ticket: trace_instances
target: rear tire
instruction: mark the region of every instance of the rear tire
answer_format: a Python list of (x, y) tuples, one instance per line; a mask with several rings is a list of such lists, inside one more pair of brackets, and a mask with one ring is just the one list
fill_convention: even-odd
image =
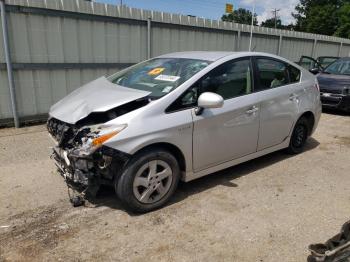
[(303, 117), (299, 119), (295, 125), (290, 141), (289, 147), (287, 148), (287, 152), (290, 154), (298, 154), (302, 152), (303, 152), (309, 132), (309, 125), (307, 119)]
[(167, 202), (176, 190), (180, 177), (180, 170), (178, 162), (174, 156), (166, 150), (160, 149), (153, 149), (152, 151), (148, 150), (137, 154), (132, 158), (119, 179), (115, 183), (115, 189), (118, 197), (127, 210), (134, 212), (141, 213), (148, 212), (161, 207)]

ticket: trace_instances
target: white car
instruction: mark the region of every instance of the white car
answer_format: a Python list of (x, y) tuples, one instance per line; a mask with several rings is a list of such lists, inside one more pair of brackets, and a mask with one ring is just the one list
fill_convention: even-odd
[(81, 190), (84, 194), (94, 196), (101, 184), (108, 184), (114, 186), (118, 196), (128, 209), (139, 212), (146, 212), (163, 206), (175, 191), (179, 180), (189, 181), (263, 155), (286, 148), (292, 153), (300, 153), (307, 139), (316, 129), (321, 113), (320, 93), (317, 81), (313, 75), (301, 67), (283, 58), (265, 53), (243, 52), (179, 52), (160, 56), (138, 64), (108, 77), (102, 77), (83, 86), (52, 106), (47, 124), (49, 132), (56, 141), (53, 156), (60, 172), (69, 184)]

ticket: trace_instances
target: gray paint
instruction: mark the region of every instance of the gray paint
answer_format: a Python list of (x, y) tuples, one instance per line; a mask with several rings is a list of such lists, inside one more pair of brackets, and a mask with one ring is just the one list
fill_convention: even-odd
[[(188, 181), (242, 162), (289, 146), (292, 131), (298, 119), (306, 112), (312, 112), (315, 117), (315, 124), (312, 131), (316, 129), (321, 113), (320, 95), (315, 86), (315, 76), (299, 66), (282, 58), (264, 53), (228, 52), (222, 56), (217, 52), (200, 53), (204, 58), (215, 57), (212, 63), (189, 79), (170, 93), (142, 107), (108, 121), (104, 125), (112, 127), (127, 126), (124, 130), (108, 140), (103, 144), (129, 154), (134, 154), (141, 149), (156, 143), (169, 143), (177, 147), (183, 154), (186, 161), (186, 169), (183, 179)], [(195, 114), (197, 108), (190, 108), (173, 112), (165, 113), (166, 108), (185, 91), (210, 71), (226, 62), (237, 58), (250, 56), (267, 56), (290, 63), (301, 70), (301, 78), (299, 82), (257, 92), (246, 95), (225, 100), (222, 107), (206, 109), (199, 115)], [(198, 57), (198, 51), (165, 55), (167, 57)], [(92, 103), (89, 91), (84, 94), (81, 93), (70, 101), (85, 99)], [(68, 118), (72, 111), (68, 110), (60, 119)], [(69, 104), (65, 103), (57, 106), (64, 110)], [(130, 98), (123, 96), (124, 102)], [(228, 139), (232, 143), (227, 143)]]
[[(115, 6), (80, 0), (75, 1), (69, 0), (6, 0), (8, 12), (9, 41), (11, 49), (12, 62), (18, 64), (31, 63), (29, 64), (66, 63), (74, 64), (113, 63), (132, 64), (147, 59), (150, 51), (153, 56), (179, 51), (207, 50), (230, 51), (248, 51), (250, 26), (181, 15), (131, 8), (124, 6)], [(98, 69), (78, 68), (46, 68), (19, 69), (14, 72), (14, 77), (16, 88), (18, 111), (20, 117), (47, 113), (50, 106), (66, 95), (80, 86), (103, 75), (107, 75), (123, 68), (123, 64), (114, 68), (102, 67)], [(313, 39), (317, 39), (315, 55), (326, 55), (338, 53), (340, 43), (343, 42), (340, 56), (350, 56), (350, 40), (313, 34), (258, 27), (253, 27), (253, 44), (254, 50), (277, 54), (280, 48), (280, 55), (293, 61), (298, 61), (301, 55), (312, 55)], [(12, 117), (5, 69), (0, 69), (0, 102), (0, 119)], [(5, 63), (2, 41), (0, 38), (0, 63)], [(151, 33), (149, 38), (147, 22), (147, 18), (151, 18)], [(280, 45), (280, 35), (284, 39)]]
[(51, 107), (49, 113), (50, 116), (67, 123), (74, 124), (91, 113), (96, 112), (104, 112), (132, 101), (145, 97), (152, 92), (143, 91), (120, 86), (112, 83), (104, 77), (101, 77), (77, 89)]

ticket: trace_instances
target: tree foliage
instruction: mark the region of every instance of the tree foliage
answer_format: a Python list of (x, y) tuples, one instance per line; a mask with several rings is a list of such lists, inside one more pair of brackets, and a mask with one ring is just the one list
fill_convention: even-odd
[(261, 26), (271, 28), (275, 28), (275, 25), (277, 29), (292, 30), (293, 30), (293, 24), (285, 25), (283, 25), (281, 19), (276, 19), (276, 25), (275, 22), (275, 18), (271, 18), (267, 19), (261, 23)]
[(350, 8), (349, 9), (350, 0), (300, 0), (300, 3), (296, 6), (295, 11), (292, 15), (296, 20), (295, 26), (295, 30), (302, 31), (319, 34), (344, 36), (348, 35), (349, 30), (349, 26)]
[[(239, 8), (239, 9), (233, 11), (232, 13), (223, 15), (221, 19), (223, 21), (233, 22), (242, 24), (246, 24), (250, 25), (252, 20), (252, 12), (248, 10), (243, 8)], [(257, 14), (255, 12), (254, 17), (253, 24), (256, 25), (258, 24), (257, 18)]]
[[(279, 29), (293, 30), (327, 35), (332, 35), (346, 38), (350, 38), (350, 0), (300, 0), (299, 4), (295, 8), (295, 12), (291, 14), (295, 19), (295, 24), (283, 25), (281, 19), (277, 19), (276, 27)], [(252, 12), (244, 8), (240, 8), (233, 12), (222, 16), (222, 21), (227, 21), (245, 24), (251, 24)], [(275, 18), (269, 18), (261, 23), (261, 26), (272, 28), (275, 28)], [(257, 16), (258, 15), (254, 14), (254, 25), (258, 25)]]
[(275, 24), (277, 29), (278, 28), (281, 29), (282, 27), (282, 23), (281, 19), (276, 19), (276, 24), (275, 22), (275, 18), (270, 18), (266, 20), (261, 23), (261, 26), (265, 27), (274, 28), (275, 28)]
[(350, 38), (350, 3), (345, 3), (340, 9), (338, 13), (339, 25), (334, 35), (341, 37), (348, 38)]

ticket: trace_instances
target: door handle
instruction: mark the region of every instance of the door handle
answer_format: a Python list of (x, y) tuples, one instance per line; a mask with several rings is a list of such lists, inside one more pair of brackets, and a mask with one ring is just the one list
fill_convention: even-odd
[(297, 99), (298, 97), (299, 96), (295, 94), (291, 94), (289, 97), (289, 100), (293, 101)]
[(246, 111), (246, 114), (252, 114), (258, 111), (260, 109), (258, 107), (254, 106), (252, 108)]

